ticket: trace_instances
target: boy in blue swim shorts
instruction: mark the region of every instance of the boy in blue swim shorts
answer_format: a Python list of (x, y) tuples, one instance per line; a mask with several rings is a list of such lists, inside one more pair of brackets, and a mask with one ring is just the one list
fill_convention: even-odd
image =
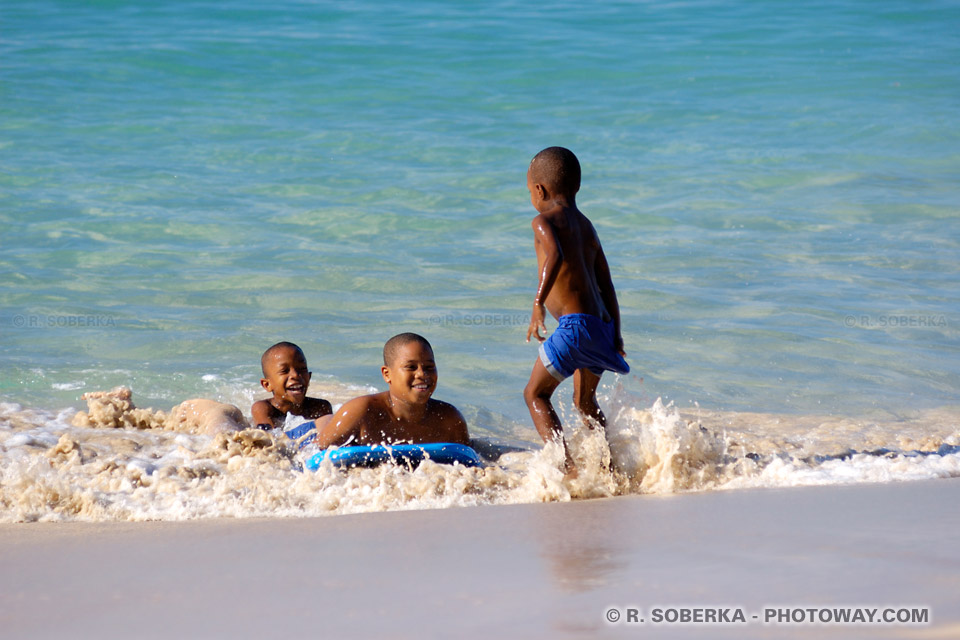
[[(527, 173), (527, 184), (532, 204), (539, 214), (532, 221), (538, 265), (539, 280), (527, 337), (535, 336), (540, 343), (539, 355), (524, 391), (524, 397), (537, 431), (544, 441), (560, 441), (566, 453), (565, 469), (569, 477), (576, 477), (576, 469), (564, 442), (562, 425), (551, 403), (551, 395), (564, 379), (574, 376), (574, 404), (590, 427), (590, 418), (605, 428), (607, 420), (597, 404), (596, 389), (603, 371), (627, 374), (630, 369), (625, 360), (618, 302), (605, 256), (594, 226), (577, 208), (575, 198), (580, 186), (581, 171), (576, 155), (563, 147), (549, 147), (533, 158)], [(549, 337), (545, 337), (545, 308), (558, 320), (559, 326)]]

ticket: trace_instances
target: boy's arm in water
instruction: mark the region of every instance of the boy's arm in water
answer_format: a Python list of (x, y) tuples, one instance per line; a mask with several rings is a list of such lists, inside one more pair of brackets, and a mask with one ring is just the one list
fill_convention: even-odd
[(533, 219), (532, 226), (534, 231), (535, 247), (540, 268), (537, 292), (535, 296), (526, 341), (529, 342), (532, 335), (536, 337), (539, 342), (543, 342), (546, 337), (540, 335), (541, 329), (546, 335), (546, 329), (544, 324), (545, 314), (545, 302), (557, 278), (563, 258), (562, 250), (558, 242), (552, 225), (544, 214), (540, 214)]

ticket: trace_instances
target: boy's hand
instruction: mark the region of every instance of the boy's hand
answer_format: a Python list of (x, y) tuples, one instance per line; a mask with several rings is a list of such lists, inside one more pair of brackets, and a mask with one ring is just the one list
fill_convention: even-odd
[(621, 335), (617, 335), (615, 338), (614, 343), (615, 348), (622, 357), (627, 357), (624, 349), (624, 344), (623, 339)]
[(539, 335), (541, 329), (545, 335), (547, 331), (544, 324), (545, 314), (545, 310), (542, 304), (535, 303), (532, 310), (531, 318), (526, 337), (526, 342), (529, 342), (532, 335), (536, 337), (539, 342), (543, 342), (547, 337)]

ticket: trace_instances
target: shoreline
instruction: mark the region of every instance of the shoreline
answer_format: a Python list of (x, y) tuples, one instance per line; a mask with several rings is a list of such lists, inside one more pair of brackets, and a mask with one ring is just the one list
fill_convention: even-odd
[[(448, 637), (632, 637), (653, 634), (671, 637), (863, 637), (942, 638), (960, 636), (960, 553), (954, 533), (960, 529), (960, 478), (899, 483), (744, 490), (652, 496), (630, 496), (573, 502), (388, 512), (301, 519), (218, 519), (177, 522), (31, 523), (0, 525), (3, 577), (0, 618), (5, 637), (209, 637), (252, 638), (266, 634), (293, 637)], [(770, 607), (929, 607), (932, 625), (722, 624), (608, 624), (603, 615), (609, 608), (740, 607), (749, 615)]]

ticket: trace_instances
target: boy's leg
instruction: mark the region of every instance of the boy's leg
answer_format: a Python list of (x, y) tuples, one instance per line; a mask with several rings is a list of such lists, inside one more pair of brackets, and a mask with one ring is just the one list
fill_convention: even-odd
[(538, 358), (535, 362), (531, 376), (524, 390), (524, 397), (535, 426), (544, 441), (562, 441), (562, 425), (550, 401), (552, 394), (560, 383), (557, 379), (550, 374)]
[(531, 376), (524, 390), (524, 397), (536, 428), (544, 442), (553, 441), (558, 442), (562, 445), (565, 459), (564, 464), (564, 469), (567, 478), (577, 478), (577, 472), (574, 462), (570, 454), (563, 436), (562, 425), (550, 401), (552, 394), (560, 383), (557, 379), (550, 374), (538, 357), (535, 363)]
[(585, 418), (593, 418), (602, 427), (606, 427), (605, 417), (596, 400), (596, 392), (601, 376), (594, 373), (587, 369), (577, 369), (574, 374), (574, 390), (573, 397), (575, 405), (584, 418), (585, 425), (592, 429), (592, 424)]

